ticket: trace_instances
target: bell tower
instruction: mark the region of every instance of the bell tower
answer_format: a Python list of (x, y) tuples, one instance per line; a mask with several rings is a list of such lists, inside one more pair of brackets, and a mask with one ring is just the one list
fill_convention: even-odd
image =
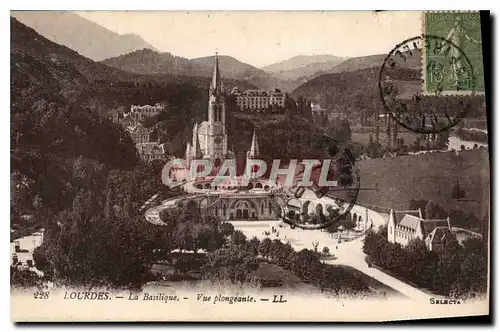
[(220, 74), (218, 53), (216, 51), (215, 58), (215, 62), (211, 84), (209, 90), (208, 115), (208, 132), (207, 157), (213, 160), (215, 166), (222, 164), (227, 154), (227, 137), (225, 127), (225, 101)]

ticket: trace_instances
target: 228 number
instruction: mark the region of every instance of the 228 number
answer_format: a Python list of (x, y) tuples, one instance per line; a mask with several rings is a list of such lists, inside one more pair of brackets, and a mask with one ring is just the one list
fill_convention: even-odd
[(49, 291), (36, 291), (34, 294), (34, 298), (36, 299), (45, 300), (49, 298)]

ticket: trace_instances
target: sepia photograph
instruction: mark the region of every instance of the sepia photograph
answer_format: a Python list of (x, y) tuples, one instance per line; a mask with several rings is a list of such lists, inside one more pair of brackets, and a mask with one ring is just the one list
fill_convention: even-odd
[(490, 12), (484, 11), (46, 11), (12, 10), (10, 14), (10, 281), (11, 321), (18, 322), (374, 322), (485, 316), (490, 314), (490, 210), (489, 93)]

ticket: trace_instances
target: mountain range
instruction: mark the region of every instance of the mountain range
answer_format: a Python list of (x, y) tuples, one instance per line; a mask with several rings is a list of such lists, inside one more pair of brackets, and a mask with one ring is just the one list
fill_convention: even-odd
[[(151, 82), (162, 85), (170, 83), (175, 84), (189, 83), (201, 89), (206, 89), (213, 70), (214, 56), (191, 59), (174, 55), (167, 52), (159, 52), (148, 47), (96, 62), (80, 54), (71, 48), (60, 45), (46, 38), (12, 18), (11, 23), (11, 68), (13, 72), (13, 78), (25, 83), (31, 80), (42, 86), (50, 82), (59, 84), (63, 93), (69, 94), (77, 90), (95, 90), (95, 81), (114, 82), (100, 88), (107, 90), (121, 82)], [(294, 96), (301, 94), (312, 100), (320, 100), (321, 93), (329, 90), (328, 105), (334, 104), (337, 93), (341, 93), (344, 85), (349, 83), (371, 85), (372, 77), (362, 77), (370, 71), (362, 71), (354, 75), (326, 76), (334, 74), (355, 72), (370, 68), (380, 68), (386, 55), (382, 54), (346, 59), (331, 55), (298, 56), (260, 69), (226, 55), (219, 55), (220, 68), (226, 87), (273, 89), (276, 85), (285, 91), (292, 92)], [(39, 28), (45, 32), (49, 24), (45, 21), (51, 14), (55, 22), (52, 27), (59, 26), (66, 20), (79, 22), (85, 21), (94, 29), (85, 29), (75, 35), (81, 35), (80, 40), (92, 38), (87, 34), (95, 29), (115, 34), (97, 25), (70, 12), (43, 12), (40, 16), (27, 12), (13, 12), (16, 16), (35, 17), (44, 17), (37, 22), (46, 28)], [(416, 69), (420, 66), (417, 57), (410, 57), (406, 67)], [(41, 72), (33, 71), (32, 67), (43, 68)], [(95, 47), (90, 47), (86, 52), (79, 49), (81, 53), (89, 52)], [(357, 91), (363, 92), (361, 85)], [(98, 45), (103, 41), (92, 43)]]
[(294, 80), (303, 77), (308, 77), (316, 73), (317, 71), (334, 67), (348, 58), (331, 55), (299, 55), (280, 62), (269, 65), (262, 68), (261, 69), (276, 76), (277, 77), (286, 80)]
[[(188, 77), (209, 78), (213, 72), (214, 56), (191, 59), (165, 52), (160, 52), (136, 35), (120, 35), (105, 28), (72, 12), (42, 11), (12, 11), (12, 15), (49, 40), (69, 48), (58, 53), (55, 60), (69, 56), (71, 62), (77, 66), (80, 72), (98, 79), (125, 80), (135, 80), (140, 76), (147, 79), (156, 76), (160, 76), (167, 80), (186, 81)], [(360, 69), (380, 66), (385, 56), (381, 54), (363, 57), (347, 58), (330, 55), (301, 55), (260, 68), (247, 64), (227, 55), (219, 56), (221, 73), (227, 81), (238, 81), (237, 86), (252, 86), (268, 90), (277, 87), (290, 93), (303, 84), (323, 74), (354, 71)], [(46, 43), (42, 49), (50, 54), (53, 46)], [(16, 47), (23, 47), (21, 41)], [(78, 53), (83, 57), (74, 57)], [(194, 78), (193, 82), (202, 82)]]
[[(65, 100), (64, 103), (77, 101), (83, 105), (89, 106), (100, 112), (106, 112), (115, 107), (134, 104), (165, 102), (186, 98), (186, 104), (205, 100), (210, 81), (209, 77), (197, 77), (181, 75), (144, 75), (121, 70), (86, 58), (70, 48), (55, 43), (42, 36), (16, 19), (11, 16), (11, 48), (10, 52), (11, 62), (11, 107), (20, 109), (29, 108), (42, 100)], [(256, 87), (244, 82), (228, 79), (224, 81), (230, 86), (237, 86), (243, 89), (251, 89)]]
[(140, 36), (133, 34), (119, 34), (111, 31), (97, 24), (74, 13), (67, 11), (12, 11), (11, 16), (16, 18), (22, 23), (32, 28), (46, 38), (58, 44), (66, 46), (86, 57), (95, 61), (99, 61), (111, 57), (132, 52), (139, 49), (147, 48), (155, 50), (153, 46), (145, 41)]
[[(191, 59), (173, 55), (167, 52), (162, 53), (148, 49), (142, 49), (131, 53), (107, 59), (100, 63), (126, 71), (139, 74), (152, 75), (165, 74), (207, 77), (211, 77), (215, 60), (214, 56)], [(219, 55), (219, 60), (221, 75), (226, 79), (232, 79), (248, 83), (264, 89), (270, 89), (280, 84), (280, 80), (268, 73), (251, 65), (242, 62), (232, 57), (224, 55)]]

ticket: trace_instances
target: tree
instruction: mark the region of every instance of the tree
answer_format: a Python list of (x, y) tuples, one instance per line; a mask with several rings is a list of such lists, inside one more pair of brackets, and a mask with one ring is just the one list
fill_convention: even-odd
[(33, 289), (34, 288), (43, 288), (43, 280), (35, 273), (31, 271), (27, 270), (19, 270), (15, 267), (11, 266), (10, 269), (10, 284), (12, 288), (24, 287)]
[(248, 241), (247, 242), (247, 247), (246, 245), (247, 250), (255, 256), (257, 256), (259, 252), (258, 249), (259, 251), (260, 240), (256, 237), (255, 236)]
[(323, 111), (322, 110), (320, 117), (320, 124), (324, 127), (328, 127), (329, 125), (329, 119), (325, 112)]
[(175, 246), (182, 251), (183, 250), (195, 250), (195, 239), (193, 235), (190, 223), (186, 222), (181, 222), (176, 225), (176, 227), (172, 236)]
[(295, 253), (290, 243), (283, 244), (280, 240), (276, 239), (272, 243), (272, 247), (270, 255), (271, 257), (271, 261), (281, 267), (288, 268)]
[(448, 147), (449, 143), (450, 132), (448, 129), (437, 134), (437, 139), (436, 144), (438, 149), (445, 149)]
[(391, 125), (393, 121), (392, 122), (392, 118), (389, 118), (389, 120), (387, 124), (386, 130), (387, 138), (387, 148), (389, 148), (390, 150), (392, 143), (391, 137), (392, 135), (392, 127)]
[(422, 149), (421, 144), (421, 142), (422, 140), (420, 136), (417, 136), (414, 142), (411, 144), (410, 149), (411, 151), (416, 152), (420, 151)]
[(446, 218), (447, 214), (445, 210), (439, 205), (430, 200), (431, 201), (428, 201), (425, 207), (424, 213), (424, 217), (427, 219), (435, 219)]
[(408, 244), (407, 249), (408, 254), (406, 262), (406, 270), (409, 277), (413, 280), (417, 280), (423, 271), (425, 266), (425, 261), (429, 251), (428, 250), (425, 244), (422, 240), (418, 239), (414, 239)]
[(455, 199), (460, 199), (465, 197), (465, 191), (460, 187), (460, 183), (458, 179), (457, 180), (455, 184), (452, 189), (452, 198)]
[(332, 126), (331, 124), (332, 135), (337, 141), (342, 142), (346, 142), (350, 140), (351, 138), (351, 130), (349, 120), (345, 119), (341, 119), (343, 120), (339, 120), (333, 121)]
[(341, 222), (341, 225), (346, 229), (347, 233), (347, 235), (349, 234), (349, 230), (351, 230), (355, 227), (356, 223), (357, 222), (349, 217), (350, 216), (345, 215)]
[(460, 266), (461, 270), (460, 276), (456, 280), (461, 284), (458, 288), (457, 285), (452, 286), (455, 293), (461, 293), (473, 296), (485, 294), (487, 290), (488, 270), (488, 246), (486, 242), (478, 239), (469, 239), (463, 242), (463, 258)]
[(393, 127), (393, 133), (392, 131), (393, 138), (393, 147), (395, 148), (399, 148), (399, 144), (400, 142), (398, 140), (399, 124), (395, 120)]
[(363, 246), (363, 251), (375, 264), (380, 266), (384, 266), (387, 258), (385, 255), (387, 250), (386, 249), (388, 241), (387, 240), (387, 226), (380, 227), (378, 231), (368, 230), (364, 239)]
[[(80, 285), (106, 284), (116, 286), (136, 286), (142, 284), (149, 270), (152, 252), (152, 243), (148, 235), (153, 229), (153, 225), (134, 219), (125, 220), (120, 218), (106, 219), (101, 215), (97, 214), (89, 218), (70, 213), (79, 222), (73, 223), (73, 227), (63, 227), (59, 230), (52, 230), (45, 236), (44, 243), (36, 250), (36, 266), (49, 276), (53, 276), (58, 281), (66, 281)], [(86, 236), (81, 236), (82, 232)]]
[(232, 224), (227, 222), (224, 222), (220, 224), (220, 230), (224, 237), (225, 236), (230, 236), (234, 231), (235, 230), (233, 225)]
[(364, 153), (367, 155), (371, 158), (378, 158), (382, 157), (383, 153), (382, 152), (382, 148), (380, 144), (376, 142), (374, 142), (372, 134), (370, 133), (369, 137), (369, 141), (368, 145), (366, 145)]
[(298, 276), (304, 281), (310, 283), (315, 283), (320, 280), (321, 273), (323, 266), (319, 259), (318, 255), (310, 250), (304, 249), (294, 255), (291, 266), (293, 271)]
[(460, 266), (462, 257), (461, 253), (462, 247), (456, 242), (449, 242), (445, 247), (442, 253), (441, 253), (437, 268), (436, 275), (435, 289), (441, 294), (449, 294), (451, 290), (452, 286), (455, 282), (461, 271)]
[(212, 253), (208, 254), (206, 264), (202, 267), (203, 277), (207, 279), (217, 281), (224, 280), (228, 280), (234, 283), (242, 283), (249, 280), (254, 272), (258, 269), (259, 264), (256, 258), (250, 253), (241, 249), (240, 247), (231, 245), (227, 248), (221, 248)]
[(176, 257), (175, 262), (175, 267), (177, 271), (181, 273), (185, 273), (189, 271), (192, 266), (193, 261), (189, 254), (188, 255), (184, 254)]
[(349, 121), (346, 119), (345, 119), (341, 121), (341, 128), (342, 136), (341, 134), (342, 140), (347, 141), (351, 140), (352, 133), (351, 130)]
[(266, 238), (261, 241), (258, 249), (259, 253), (260, 254), (266, 259), (268, 259), (272, 249), (272, 241), (268, 238)]
[(243, 232), (239, 230), (235, 230), (231, 236), (231, 242), (233, 245), (241, 247), (245, 245), (247, 241), (247, 239)]
[(194, 240), (194, 249), (196, 253), (198, 249), (203, 249), (209, 251), (213, 251), (219, 248), (221, 248), (224, 243), (224, 237), (217, 230), (204, 223), (192, 225), (193, 229), (192, 229)]
[(338, 181), (339, 185), (346, 187), (352, 185), (354, 180), (353, 173), (353, 166), (355, 159), (351, 152), (347, 149), (345, 149), (345, 152), (340, 155), (337, 161), (337, 165), (339, 174)]

